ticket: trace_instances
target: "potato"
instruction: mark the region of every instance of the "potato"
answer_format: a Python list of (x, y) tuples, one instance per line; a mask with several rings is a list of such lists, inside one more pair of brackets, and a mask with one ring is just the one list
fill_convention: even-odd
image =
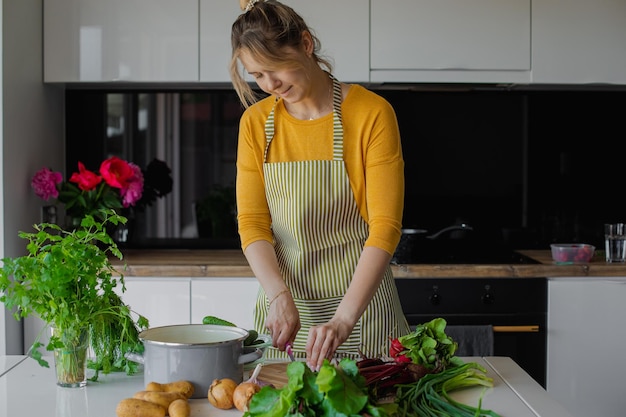
[(177, 399), (187, 399), (183, 394), (176, 392), (162, 392), (144, 391), (140, 391), (135, 393), (134, 398), (143, 400), (160, 405), (162, 407), (167, 410), (171, 402)]
[(116, 408), (116, 415), (119, 417), (166, 417), (167, 409), (157, 404), (137, 398), (126, 398), (119, 402)]
[(194, 392), (194, 386), (191, 382), (183, 380), (167, 383), (149, 382), (146, 387), (146, 391), (167, 392), (179, 392), (183, 394), (186, 398), (191, 398)]
[(181, 399), (177, 399), (172, 402), (168, 408), (168, 413), (170, 417), (189, 417), (191, 413), (190, 406), (187, 400)]

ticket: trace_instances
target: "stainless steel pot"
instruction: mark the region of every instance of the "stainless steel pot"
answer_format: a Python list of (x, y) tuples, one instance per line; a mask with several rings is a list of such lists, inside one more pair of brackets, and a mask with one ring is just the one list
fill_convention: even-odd
[(192, 324), (188, 325), (176, 325), (151, 328), (140, 333), (139, 337), (144, 345), (144, 354), (131, 353), (125, 356), (130, 360), (144, 365), (144, 381), (145, 385), (152, 381), (160, 383), (174, 382), (180, 380), (186, 380), (194, 384), (194, 393), (192, 398), (206, 398), (211, 384), (215, 379), (230, 378), (238, 383), (243, 381), (243, 364), (259, 359), (263, 353), (259, 348), (249, 353), (243, 353), (243, 342), (248, 335), (248, 331), (242, 328), (216, 325)]

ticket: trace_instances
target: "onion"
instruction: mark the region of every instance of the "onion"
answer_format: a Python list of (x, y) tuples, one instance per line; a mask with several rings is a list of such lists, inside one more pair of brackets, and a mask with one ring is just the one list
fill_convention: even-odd
[(263, 365), (259, 363), (255, 368), (251, 376), (248, 380), (241, 383), (236, 387), (233, 393), (233, 402), (238, 411), (247, 412), (251, 399), (256, 393), (260, 391), (262, 383), (257, 378)]
[(229, 378), (223, 378), (221, 379), (215, 379), (210, 386), (208, 392), (208, 401), (214, 406), (221, 409), (230, 409), (234, 406), (233, 395), (238, 383)]

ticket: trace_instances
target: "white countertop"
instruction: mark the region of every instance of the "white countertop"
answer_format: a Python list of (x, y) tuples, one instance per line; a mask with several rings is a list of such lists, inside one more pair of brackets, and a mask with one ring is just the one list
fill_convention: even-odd
[[(123, 373), (117, 373), (99, 376), (100, 381), (95, 383), (89, 382), (85, 388), (62, 388), (56, 386), (54, 368), (43, 368), (36, 361), (19, 356), (5, 356), (0, 358), (0, 363), (14, 367), (0, 377), (0, 417), (29, 417), (34, 416), (77, 417), (114, 417), (117, 404), (120, 400), (133, 396), (135, 392), (144, 390), (143, 374), (128, 376)], [(485, 391), (482, 405), (483, 409), (491, 409), (505, 417), (572, 417), (565, 409), (549, 397), (544, 389), (537, 383), (512, 360), (504, 357), (462, 358), (469, 362), (478, 362), (488, 370), (488, 375), (494, 379), (494, 388)], [(243, 414), (236, 410), (219, 410), (203, 399), (190, 400), (192, 417), (238, 417)], [(453, 394), (454, 398), (469, 405), (476, 405), (481, 392), (480, 387), (457, 392)]]
[(0, 377), (9, 371), (18, 364), (22, 361), (28, 359), (24, 356), (18, 356), (11, 355), (5, 356), (0, 357)]

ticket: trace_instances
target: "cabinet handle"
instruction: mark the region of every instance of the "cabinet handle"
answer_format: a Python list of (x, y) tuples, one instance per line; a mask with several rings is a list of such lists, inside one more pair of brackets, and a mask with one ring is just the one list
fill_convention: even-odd
[(493, 332), (498, 333), (512, 332), (529, 333), (539, 332), (539, 325), (522, 325), (518, 326), (493, 326)]

